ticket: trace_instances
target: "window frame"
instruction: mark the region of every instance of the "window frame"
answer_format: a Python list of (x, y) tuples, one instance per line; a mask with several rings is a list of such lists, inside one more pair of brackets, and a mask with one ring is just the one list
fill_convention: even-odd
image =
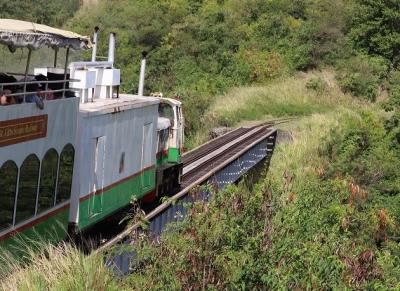
[[(60, 154), (59, 153), (59, 158), (57, 174), (57, 180), (56, 189), (55, 202), (54, 206), (56, 206), (70, 200), (72, 193), (73, 179), (74, 173), (75, 159), (76, 151), (74, 145), (71, 143), (67, 143), (63, 148)], [(58, 202), (57, 203), (57, 199), (59, 195), (60, 178), (61, 170), (61, 158), (63, 154), (67, 147), (69, 147), (70, 146), (72, 148), (73, 154), (72, 166), (71, 175), (69, 195), (69, 198), (65, 200)]]
[[(12, 163), (12, 165), (16, 171), (14, 190), (14, 195), (12, 211), (11, 223), (9, 226), (2, 228), (0, 228), (0, 233), (4, 231), (6, 231), (11, 228), (15, 225), (15, 216), (17, 197), (19, 182), (19, 168), (15, 161), (11, 160), (7, 160), (1, 165), (0, 169), (1, 169), (8, 163)], [(1, 192), (0, 194), (1, 196)]]
[[(18, 191), (16, 197), (16, 201), (14, 211), (14, 226), (30, 219), (36, 217), (36, 210), (38, 195), (38, 190), (40, 178), (41, 161), (37, 155), (38, 154), (32, 153), (27, 156), (26, 156), (24, 160), (19, 168), (18, 175)], [(23, 219), (17, 222), (17, 217), (18, 203), (20, 196), (20, 192), (21, 176), (22, 168), (27, 160), (30, 156), (34, 157), (39, 164), (38, 166), (37, 173), (38, 173), (36, 181), (36, 190), (35, 205), (34, 214), (29, 217)]]
[[(57, 191), (59, 170), (60, 162), (60, 155), (56, 149), (55, 148), (51, 148), (46, 151), (46, 152), (41, 161), (40, 171), (39, 176), (39, 180), (37, 192), (35, 217), (51, 209), (56, 206), (56, 197)], [(40, 192), (42, 185), (42, 174), (43, 164), (45, 160), (46, 156), (52, 152), (56, 154), (56, 159), (57, 163), (56, 164), (56, 175), (54, 180), (54, 188), (52, 205), (44, 210), (43, 210), (39, 212), (39, 201), (41, 192)]]

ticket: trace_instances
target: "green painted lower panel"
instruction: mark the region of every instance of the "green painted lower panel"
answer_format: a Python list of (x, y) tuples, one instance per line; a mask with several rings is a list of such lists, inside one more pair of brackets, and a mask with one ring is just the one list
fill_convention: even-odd
[[(79, 208), (79, 227), (83, 229), (103, 219), (117, 210), (128, 205), (134, 198), (139, 199), (155, 189), (155, 166), (139, 175), (137, 175), (113, 187), (102, 193), (93, 196), (81, 202)], [(43, 217), (43, 221), (41, 221), (15, 235), (4, 240), (0, 241), (0, 250), (5, 249), (14, 252), (22, 253), (32, 242), (57, 242), (65, 238), (67, 234), (68, 223), (69, 219), (69, 206), (61, 210), (57, 213)]]
[(79, 207), (79, 221), (78, 225), (81, 230), (90, 226), (98, 222), (119, 209), (128, 205), (134, 199), (140, 199), (147, 193), (152, 192), (155, 188), (155, 167), (145, 171), (141, 174), (133, 177), (101, 193), (92, 196), (88, 199), (81, 201)]
[(168, 151), (168, 162), (173, 163), (180, 163), (181, 158), (179, 149), (175, 148), (169, 148)]
[(67, 236), (67, 232), (69, 213), (69, 206), (61, 210), (56, 214), (47, 216), (43, 218), (43, 220), (32, 226), (10, 237), (5, 240), (0, 241), (0, 252), (5, 249), (14, 253), (22, 253), (27, 250), (27, 248), (34, 246), (32, 243), (54, 243), (62, 240)]

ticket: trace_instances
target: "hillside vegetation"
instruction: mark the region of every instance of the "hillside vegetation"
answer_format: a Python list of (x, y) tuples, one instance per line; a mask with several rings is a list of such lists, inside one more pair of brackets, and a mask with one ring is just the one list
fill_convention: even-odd
[(97, 24), (101, 29), (100, 55), (106, 55), (108, 32), (112, 30), (118, 34), (117, 65), (123, 70), (123, 90), (136, 93), (141, 51), (149, 51), (149, 63), (146, 81), (146, 93), (161, 91), (171, 96), (176, 95), (181, 96), (187, 109), (187, 128), (191, 133), (205, 125), (198, 121), (198, 117), (204, 114), (216, 95), (227, 93), (233, 87), (254, 84), (258, 85), (299, 70), (307, 70), (327, 66), (337, 69), (337, 78), (344, 91), (373, 102), (384, 88), (390, 88), (390, 104), (399, 103), (398, 89), (392, 90), (390, 80), (397, 80), (400, 50), (400, 34), (398, 26), (400, 15), (397, 0), (340, 0), (336, 1), (322, 0), (203, 0), (113, 0), (100, 2), (97, 6), (83, 9), (68, 23), (69, 27), (82, 33), (89, 34)]
[[(13, 270), (14, 275), (1, 280), (4, 289), (39, 290), (46, 288), (52, 290), (90, 289), (97, 288), (107, 290), (137, 290), (228, 289), (378, 289), (395, 289), (400, 287), (399, 237), (400, 175), (398, 168), (400, 161), (400, 119), (398, 115), (385, 113), (377, 107), (358, 101), (350, 96), (339, 92), (335, 83), (331, 84), (331, 91), (317, 93), (308, 85), (312, 79), (330, 80), (328, 72), (316, 72), (280, 80), (282, 95), (275, 96), (276, 107), (287, 108), (287, 102), (303, 102), (313, 107), (315, 95), (320, 97), (323, 110), (308, 111), (296, 121), (279, 127), (292, 137), (278, 144), (269, 170), (256, 185), (240, 184), (215, 193), (210, 203), (198, 203), (191, 208), (187, 219), (170, 227), (170, 232), (163, 235), (159, 243), (145, 236), (135, 237), (137, 258), (132, 264), (133, 274), (122, 279), (113, 276), (103, 264), (103, 258), (98, 255), (85, 258), (72, 247), (48, 248), (49, 256), (33, 256), (31, 267), (23, 268), (17, 265), (3, 264), (0, 271)], [(276, 91), (275, 83), (262, 87), (240, 88), (231, 97), (232, 109), (246, 110), (248, 102), (241, 104), (248, 94)], [(206, 114), (223, 118), (224, 114), (215, 104)], [(340, 94), (337, 103), (334, 102), (336, 94)], [(290, 83), (296, 84), (292, 91)]]
[[(398, 168), (400, 155), (398, 149), (391, 149), (392, 129), (384, 128), (375, 114), (368, 110), (358, 112), (342, 109), (323, 114), (314, 114), (285, 127), (293, 133), (293, 142), (279, 145), (273, 159), (269, 174), (250, 191), (245, 184), (218, 192), (210, 203), (198, 203), (191, 210), (186, 220), (171, 227), (171, 232), (163, 236), (161, 246), (153, 243), (146, 238), (137, 244), (138, 260), (133, 266), (135, 272), (125, 283), (136, 290), (149, 289), (179, 290), (192, 288), (197, 289), (241, 290), (266, 289), (278, 290), (333, 289), (351, 289), (386, 290), (400, 288), (399, 233), (399, 177)], [(384, 148), (388, 155), (378, 154)], [(360, 168), (368, 172), (360, 175)], [(360, 140), (369, 141), (363, 144)]]
[(102, 28), (100, 54), (106, 55), (108, 30), (116, 31), (118, 36), (117, 65), (123, 72), (123, 89), (128, 92), (136, 92), (141, 50), (149, 51), (149, 69), (147, 73), (146, 92), (160, 91), (182, 97), (187, 122), (188, 148), (206, 141), (210, 128), (259, 122), (278, 117), (299, 117), (296, 121), (279, 126), (290, 138), (279, 143), (272, 159), (270, 168), (256, 185), (239, 184), (215, 193), (210, 203), (197, 203), (191, 208), (187, 219), (171, 226), (157, 243), (147, 236), (135, 237), (137, 258), (132, 264), (132, 274), (124, 278), (113, 276), (103, 264), (103, 257), (98, 255), (85, 257), (72, 247), (48, 247), (49, 256), (33, 256), (31, 265), (23, 268), (6, 257), (0, 265), (0, 286), (5, 289), (40, 290), (107, 290), (180, 290), (184, 289), (233, 290), (309, 290), (313, 289), (324, 290), (383, 290), (400, 289), (400, 48), (400, 13), (398, 0), (111, 0), (99, 2), (95, 7), (82, 8), (65, 26), (87, 35), (96, 24)]
[(306, 116), (316, 113), (325, 113), (338, 106), (346, 107), (356, 105), (367, 104), (361, 100), (354, 100), (350, 94), (343, 93), (340, 87), (335, 80), (334, 73), (328, 70), (318, 71), (314, 70), (307, 73), (298, 73), (289, 77), (283, 77), (277, 78), (265, 85), (255, 85), (244, 87), (236, 87), (231, 89), (223, 95), (217, 96), (211, 101), (210, 107), (204, 114), (200, 120), (202, 128), (189, 135), (186, 144), (188, 149), (203, 143), (209, 138), (209, 134), (212, 129), (219, 126), (232, 127), (242, 124), (246, 124), (283, 117), (297, 117)]
[(0, 18), (8, 18), (29, 21), (59, 27), (63, 26), (68, 19), (71, 18), (80, 7), (80, 0), (50, 0), (52, 1), (44, 0), (15, 0), (11, 1), (7, 0), (0, 0)]

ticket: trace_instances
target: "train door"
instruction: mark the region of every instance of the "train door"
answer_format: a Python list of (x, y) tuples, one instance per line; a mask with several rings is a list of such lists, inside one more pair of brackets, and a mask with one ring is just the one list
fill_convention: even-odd
[[(152, 137), (153, 139), (153, 123), (148, 123), (143, 126), (142, 149), (141, 167), (142, 171), (151, 166), (152, 158), (153, 142)], [(148, 171), (146, 171), (142, 173), (141, 178), (141, 183), (143, 190), (147, 190), (151, 185), (151, 175), (148, 174)]]
[(92, 194), (90, 198), (89, 209), (89, 216), (94, 216), (102, 212), (103, 208), (103, 199), (104, 177), (104, 171), (105, 149), (105, 136), (101, 136), (94, 139), (94, 167), (92, 189)]

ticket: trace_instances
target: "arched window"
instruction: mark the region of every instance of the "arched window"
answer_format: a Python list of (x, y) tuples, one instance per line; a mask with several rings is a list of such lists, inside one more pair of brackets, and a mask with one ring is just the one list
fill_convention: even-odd
[(16, 218), (15, 223), (18, 223), (22, 221), (30, 218), (35, 215), (36, 203), (37, 189), (38, 185), (39, 169), (40, 162), (37, 156), (31, 153), (24, 161), (21, 167), (20, 171), (18, 193), (17, 199)]
[(6, 161), (0, 169), (0, 231), (1, 231), (12, 226), (13, 222), (14, 209), (16, 189), (17, 182), (18, 170), (17, 165), (12, 161)]
[(72, 179), (73, 175), (74, 155), (74, 150), (73, 145), (69, 144), (64, 147), (61, 154), (60, 159), (59, 174), (57, 191), (56, 202), (57, 204), (67, 200), (70, 198), (71, 193)]
[(55, 194), (57, 178), (58, 162), (58, 152), (54, 149), (48, 150), (43, 159), (42, 162), (40, 178), (40, 184), (38, 202), (38, 208), (37, 213), (42, 212), (54, 206), (55, 200)]

